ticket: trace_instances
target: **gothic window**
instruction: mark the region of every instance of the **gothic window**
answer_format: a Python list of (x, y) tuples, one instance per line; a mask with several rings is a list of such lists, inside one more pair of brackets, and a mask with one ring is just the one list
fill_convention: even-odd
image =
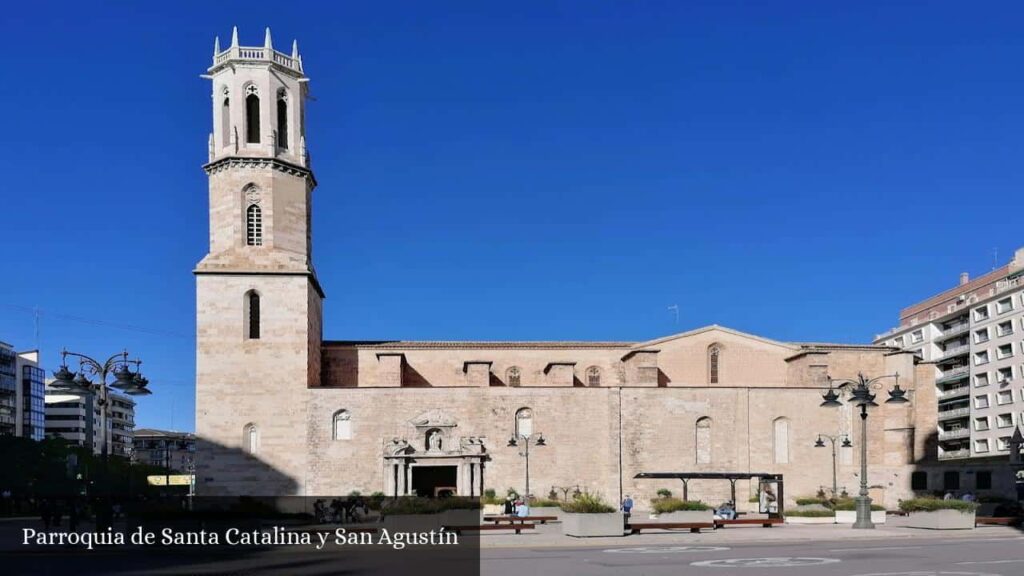
[(710, 384), (715, 384), (719, 383), (720, 371), (720, 363), (721, 349), (719, 345), (713, 343), (708, 350), (708, 359), (709, 375), (708, 380)]
[(262, 239), (262, 210), (258, 204), (250, 204), (246, 211), (246, 244), (250, 246), (260, 246), (263, 244)]
[(229, 98), (225, 96), (221, 109), (221, 125), (222, 147), (227, 147), (231, 142), (230, 113)]
[(251, 455), (254, 455), (258, 453), (260, 441), (258, 428), (254, 423), (249, 423), (243, 427), (243, 447), (245, 452)]
[(506, 382), (508, 386), (520, 386), (521, 380), (521, 373), (518, 367), (513, 366), (508, 369), (506, 373)]
[(696, 463), (701, 464), (706, 464), (711, 462), (712, 458), (712, 421), (710, 417), (702, 417), (696, 421), (695, 432), (695, 443)]
[(255, 85), (250, 85), (246, 87), (246, 143), (260, 143), (260, 103), (258, 90)]
[(248, 339), (260, 339), (260, 297), (258, 293), (254, 291), (249, 291), (246, 295), (246, 335)]
[(333, 417), (333, 440), (350, 440), (352, 436), (351, 429), (351, 415), (349, 411), (343, 409), (337, 411)]
[(592, 366), (587, 369), (586, 373), (587, 381), (587, 385), (593, 387), (597, 387), (601, 385), (601, 371), (599, 367), (595, 366)]
[(287, 116), (288, 112), (287, 95), (284, 89), (278, 90), (277, 105), (277, 147), (284, 149), (288, 149), (288, 120)]
[(532, 409), (524, 407), (518, 410), (515, 415), (515, 421), (516, 437), (518, 438), (531, 436), (533, 433), (533, 420)]
[(779, 464), (789, 464), (789, 445), (790, 425), (788, 419), (783, 416), (774, 420), (773, 425), (773, 441), (774, 463)]

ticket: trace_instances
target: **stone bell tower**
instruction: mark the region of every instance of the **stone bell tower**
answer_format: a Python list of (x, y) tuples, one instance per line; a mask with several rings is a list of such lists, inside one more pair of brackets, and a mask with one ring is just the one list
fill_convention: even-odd
[(208, 143), (209, 160), (204, 169), (209, 177), (209, 251), (194, 270), (197, 284), (197, 348), (196, 425), (201, 449), (197, 461), (197, 491), (201, 494), (283, 495), (304, 493), (308, 386), (319, 385), (320, 369), (322, 292), (311, 261), (311, 196), (316, 185), (305, 143), (304, 127), (307, 81), (295, 42), (290, 55), (274, 49), (269, 28), (262, 46), (240, 46), (236, 28), (229, 47), (223, 51), (215, 40), (212, 65), (203, 77), (212, 81), (212, 130)]

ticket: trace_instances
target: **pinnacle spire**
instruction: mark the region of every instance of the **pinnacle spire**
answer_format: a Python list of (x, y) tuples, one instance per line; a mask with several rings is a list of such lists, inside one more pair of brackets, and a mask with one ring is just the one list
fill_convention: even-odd
[(238, 42), (238, 31), (237, 26), (233, 26), (232, 36), (231, 47), (236, 47), (239, 45)]
[(267, 50), (272, 50), (271, 30), (267, 26), (265, 33), (265, 45), (264, 45)]
[(298, 51), (297, 40), (293, 40), (291, 58), (296, 59), (298, 58)]
[(215, 36), (214, 52), (214, 56), (217, 56), (221, 51), (220, 49), (219, 36)]

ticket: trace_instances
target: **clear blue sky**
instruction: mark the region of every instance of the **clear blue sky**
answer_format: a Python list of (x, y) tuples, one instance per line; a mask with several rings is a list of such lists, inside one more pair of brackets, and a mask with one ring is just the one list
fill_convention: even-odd
[[(15, 4), (6, 7), (0, 29), (4, 47), (2, 106), (3, 287), (0, 291), (0, 338), (23, 350), (36, 344), (32, 307), (42, 310), (39, 340), (48, 369), (54, 369), (60, 346), (104, 356), (126, 347), (143, 358), (155, 395), (140, 402), (138, 425), (191, 429), (193, 422), (194, 265), (207, 250), (206, 143), (211, 126), (208, 82), (197, 77), (209, 66), (215, 34), (225, 46), (236, 23), (244, 44), (260, 45), (267, 24), (282, 51), (297, 37), (315, 99), (308, 108), (308, 140), (320, 186), (315, 193), (315, 263), (326, 291), (324, 336), (331, 339), (646, 339), (715, 322), (781, 340), (862, 342), (895, 324), (898, 308), (955, 283), (958, 272), (984, 273), (1024, 243), (1020, 221), (1024, 182), (1024, 41), (1021, 3), (893, 2), (366, 2), (341, 5), (251, 2)], [(679, 305), (678, 325), (666, 307)]]

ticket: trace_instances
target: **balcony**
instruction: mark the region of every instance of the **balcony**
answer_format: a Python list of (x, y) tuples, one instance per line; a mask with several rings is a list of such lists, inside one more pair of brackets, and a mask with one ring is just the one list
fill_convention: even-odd
[(969, 394), (970, 388), (969, 386), (958, 386), (960, 387), (951, 388), (940, 392), (939, 397), (944, 399), (962, 396), (966, 396)]
[(953, 381), (967, 377), (969, 373), (970, 367), (966, 365), (958, 366), (944, 371), (940, 377), (936, 380), (936, 384)]
[(970, 326), (970, 322), (957, 322), (942, 329), (941, 339), (948, 339), (963, 334), (969, 330)]
[(941, 354), (938, 361), (945, 361), (954, 358), (966, 355), (969, 353), (970, 347), (969, 343), (963, 345), (946, 348)]
[(966, 458), (970, 456), (970, 450), (966, 448), (962, 449), (945, 451), (939, 454), (938, 458), (941, 460), (957, 459), (962, 458)]
[(970, 407), (964, 407), (956, 409), (938, 412), (938, 420), (948, 420), (966, 417), (970, 415)]
[(940, 441), (951, 440), (956, 439), (967, 438), (970, 434), (970, 430), (967, 428), (954, 429), (956, 430), (941, 431), (938, 437)]

